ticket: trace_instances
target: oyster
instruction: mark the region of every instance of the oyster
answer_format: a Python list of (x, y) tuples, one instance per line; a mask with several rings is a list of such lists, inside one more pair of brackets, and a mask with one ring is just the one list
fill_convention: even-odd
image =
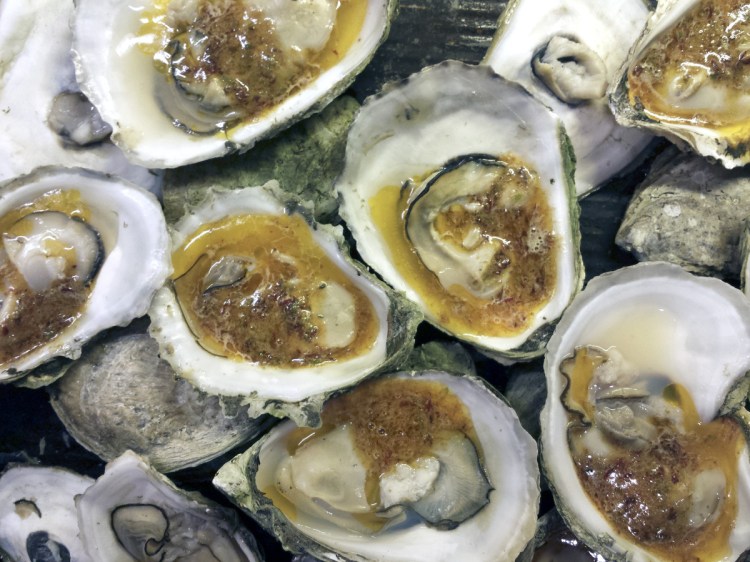
[(413, 345), (415, 329), (421, 317), (405, 299), (387, 289), (347, 258), (341, 230), (314, 223), (300, 203), (281, 192), (275, 182), (265, 186), (230, 190), (210, 189), (204, 201), (186, 214), (173, 230), (173, 281), (158, 292), (149, 313), (151, 320), (150, 333), (159, 343), (162, 357), (182, 376), (206, 392), (228, 396), (238, 396), (249, 405), (251, 416), (266, 412), (315, 424), (324, 398), (333, 391), (352, 385), (366, 376), (401, 362)]
[(725, 167), (732, 168), (750, 162), (750, 139), (748, 125), (750, 110), (747, 88), (750, 72), (747, 62), (750, 37), (746, 4), (737, 0), (668, 0), (660, 2), (646, 29), (632, 51), (619, 79), (613, 85), (610, 97), (612, 110), (620, 123), (649, 129), (668, 138), (682, 147), (689, 146), (702, 155), (717, 158)]
[(0, 552), (6, 552), (14, 562), (37, 562), (41, 561), (56, 562), (92, 562), (79, 538), (75, 503), (74, 498), (94, 483), (93, 479), (59, 468), (32, 466), (18, 466), (6, 470), (0, 478)]
[(350, 392), (329, 400), (323, 412), (323, 423), (320, 429), (299, 428), (291, 421), (283, 422), (247, 451), (220, 468), (213, 483), (267, 529), (276, 533), (287, 550), (333, 560), (475, 560), (514, 560), (534, 534), (539, 496), (535, 443), (521, 427), (513, 410), (478, 378), (435, 371), (393, 374), (363, 383)]
[(593, 0), (511, 0), (499, 20), (495, 38), (483, 61), (504, 77), (522, 84), (560, 117), (571, 140), (576, 157), (575, 183), (578, 196), (585, 195), (611, 177), (623, 171), (646, 147), (653, 135), (643, 131), (619, 126), (610, 112), (606, 91), (626, 58), (630, 47), (638, 38), (650, 13), (644, 0), (620, 0), (603, 3)]
[(694, 277), (677, 266), (657, 262), (628, 267), (592, 280), (563, 316), (549, 344), (545, 364), (549, 394), (541, 419), (543, 464), (560, 513), (576, 535), (607, 560), (733, 560), (750, 547), (750, 456), (747, 449), (745, 403), (750, 365), (750, 302), (737, 290), (716, 279)]
[(342, 201), (340, 213), (353, 233), (361, 257), (389, 283), (420, 306), (429, 322), (492, 355), (521, 360), (541, 354), (552, 325), (580, 287), (583, 269), (579, 252), (578, 211), (572, 178), (573, 166), (571, 149), (559, 120), (524, 90), (494, 74), (490, 69), (450, 61), (425, 70), (367, 100), (350, 130), (344, 171), (335, 185)]
[(0, 139), (0, 181), (4, 182), (28, 173), (41, 166), (79, 166), (117, 175), (155, 192), (159, 190), (160, 176), (142, 167), (131, 164), (117, 147), (108, 141), (110, 128), (80, 91), (76, 82), (74, 65), (70, 52), (72, 34), (68, 23), (74, 12), (74, 0), (3, 0), (0, 4), (0, 41), (3, 51), (3, 59), (0, 68)]
[(170, 168), (249, 148), (258, 140), (272, 134), (308, 114), (321, 109), (351, 83), (386, 35), (395, 3), (391, 0), (320, 0), (275, 2), (266, 0), (181, 0), (159, 1), (140, 0), (126, 4), (113, 0), (84, 0), (77, 3), (74, 46), (79, 83), (107, 122), (114, 124), (113, 140), (136, 162), (159, 168)]
[[(77, 358), (83, 344), (104, 329), (127, 323), (145, 313), (157, 288), (162, 285), (169, 272), (167, 231), (160, 205), (153, 195), (134, 185), (85, 169), (43, 169), (4, 185), (0, 194), (0, 229), (3, 245), (0, 251), (0, 328), (4, 336), (0, 341), (0, 382), (14, 380), (54, 357)], [(137, 270), (139, 274), (135, 280), (130, 274)]]
[(261, 559), (253, 536), (240, 525), (234, 512), (214, 505), (199, 494), (183, 492), (132, 452), (127, 452), (108, 464), (103, 475), (77, 499), (78, 520), (82, 541), (93, 559), (110, 562), (188, 561), (255, 562)]
[(240, 444), (250, 441), (268, 426), (270, 421), (265, 417), (258, 419), (250, 418), (244, 408), (235, 408), (222, 404), (219, 398), (201, 393), (185, 380), (177, 379), (171, 367), (158, 357), (158, 344), (142, 331), (128, 331), (109, 334), (88, 348), (55, 385), (48, 387), (52, 406), (70, 434), (85, 447), (106, 460), (112, 460), (128, 450), (132, 450), (146, 459), (157, 471), (170, 472), (204, 463)]

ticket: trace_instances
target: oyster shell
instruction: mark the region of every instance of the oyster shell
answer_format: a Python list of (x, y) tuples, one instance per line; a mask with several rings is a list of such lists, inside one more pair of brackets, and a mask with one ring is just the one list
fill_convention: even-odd
[(208, 560), (222, 562), (255, 562), (261, 560), (254, 537), (240, 525), (235, 513), (215, 505), (199, 494), (183, 492), (133, 453), (127, 452), (108, 464), (103, 475), (76, 500), (78, 520), (82, 541), (93, 559), (110, 562), (198, 560)]
[(0, 70), (0, 129), (4, 132), (0, 137), (0, 183), (28, 173), (41, 166), (79, 166), (122, 177), (154, 192), (158, 193), (161, 177), (142, 167), (131, 164), (117, 147), (108, 141), (109, 130), (96, 111), (80, 92), (70, 51), (72, 34), (68, 23), (74, 12), (74, 0), (4, 0), (0, 6), (0, 43), (3, 48), (3, 60)]
[(355, 237), (360, 254), (385, 280), (420, 306), (429, 322), (488, 353), (508, 359), (522, 359), (541, 354), (552, 325), (583, 282), (579, 249), (578, 210), (573, 187), (571, 149), (558, 118), (526, 92), (487, 69), (450, 61), (425, 70), (367, 100), (355, 121), (348, 138), (345, 168), (336, 185), (341, 201), (340, 212)]
[(619, 0), (603, 4), (595, 0), (511, 0), (498, 20), (498, 30), (483, 62), (505, 78), (522, 84), (560, 117), (571, 140), (576, 157), (575, 181), (577, 194), (582, 196), (599, 186), (609, 178), (623, 171), (646, 147), (653, 135), (643, 131), (619, 126), (610, 111), (605, 93), (609, 83), (615, 79), (628, 54), (629, 47), (639, 38), (650, 12), (643, 0)]
[(210, 189), (205, 200), (186, 215), (173, 229), (173, 280), (157, 293), (150, 311), (152, 336), (159, 342), (162, 357), (181, 375), (204, 391), (225, 396), (238, 396), (250, 406), (250, 414), (271, 413), (314, 424), (325, 396), (402, 361), (413, 345), (414, 333), (421, 317), (404, 298), (387, 289), (348, 259), (340, 229), (315, 224), (298, 201), (282, 193), (275, 182), (265, 186), (232, 190)]
[(559, 511), (569, 526), (587, 545), (608, 560), (734, 560), (750, 546), (750, 459), (747, 448), (743, 406), (747, 393), (747, 373), (750, 368), (750, 303), (740, 292), (716, 279), (696, 278), (675, 265), (651, 263), (626, 268), (593, 279), (564, 315), (549, 343), (545, 366), (549, 393), (541, 418), (543, 465)]
[(436, 370), (387, 375), (366, 383), (326, 403), (321, 429), (298, 428), (291, 421), (283, 422), (260, 441), (220, 469), (213, 483), (269, 531), (277, 533), (286, 549), (324, 559), (347, 560), (409, 561), (424, 560), (514, 560), (533, 535), (539, 495), (535, 443), (521, 427), (512, 409), (477, 377), (453, 375)]
[[(153, 195), (132, 184), (87, 170), (45, 168), (4, 185), (0, 194), (0, 227), (3, 243), (0, 259), (2, 278), (0, 321), (4, 335), (0, 343), (0, 382), (15, 380), (54, 357), (77, 358), (83, 344), (104, 329), (127, 323), (146, 312), (154, 293), (169, 274), (167, 231), (160, 205)], [(130, 274), (137, 270), (140, 274), (134, 280)]]
[(347, 0), (340, 3), (329, 0), (272, 2), (264, 0), (173, 0), (167, 3), (142, 0), (125, 5), (115, 0), (82, 0), (77, 6), (74, 28), (74, 47), (79, 83), (106, 120), (114, 125), (113, 139), (133, 161), (157, 168), (170, 168), (249, 148), (258, 140), (268, 136), (323, 107), (346, 88), (372, 56), (387, 34), (395, 3), (391, 0)]
[(256, 419), (249, 417), (245, 409), (226, 406), (215, 396), (207, 396), (182, 379), (177, 379), (171, 367), (158, 357), (158, 344), (142, 331), (133, 332), (129, 330), (111, 334), (85, 350), (80, 358), (69, 368), (64, 377), (49, 388), (51, 405), (71, 435), (86, 448), (109, 462), (128, 450), (133, 450), (161, 472), (171, 472), (207, 462), (234, 447), (250, 441), (269, 425), (267, 417)]
[(699, 0), (666, 0), (659, 3), (643, 34), (632, 50), (618, 80), (612, 85), (610, 106), (621, 124), (646, 128), (673, 141), (683, 148), (689, 146), (700, 154), (718, 159), (725, 167), (733, 168), (750, 162), (750, 147), (747, 124), (750, 117), (750, 103), (747, 92), (748, 73), (747, 58), (748, 35), (744, 2)]
[(0, 552), (6, 552), (14, 562), (36, 562), (40, 561), (59, 562), (92, 562), (79, 538), (75, 503), (74, 498), (94, 483), (93, 479), (77, 474), (65, 469), (34, 466), (16, 466), (5, 471), (0, 478)]

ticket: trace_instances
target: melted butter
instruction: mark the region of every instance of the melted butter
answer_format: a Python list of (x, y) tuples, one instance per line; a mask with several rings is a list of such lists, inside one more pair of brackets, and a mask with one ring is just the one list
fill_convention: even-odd
[[(240, 215), (226, 218), (199, 228), (172, 256), (174, 287), (185, 318), (205, 349), (220, 356), (283, 367), (299, 367), (355, 357), (370, 349), (378, 336), (380, 326), (374, 307), (362, 290), (328, 257), (313, 237), (309, 225), (299, 216)], [(342, 347), (327, 347), (322, 343), (328, 320), (313, 307), (332, 282), (338, 284), (352, 297), (354, 334), (350, 342)], [(241, 258), (251, 265), (242, 280), (229, 286), (203, 291), (204, 280), (211, 266), (224, 257)]]
[[(737, 490), (739, 458), (745, 446), (743, 432), (735, 422), (727, 418), (719, 418), (708, 423), (702, 423), (690, 393), (681, 385), (673, 383), (664, 386), (660, 393), (665, 401), (678, 407), (682, 420), (678, 423), (668, 419), (651, 419), (659, 434), (645, 449), (633, 450), (609, 438), (609, 454), (594, 453), (586, 448), (584, 438), (588, 426), (577, 413), (571, 411), (568, 434), (573, 458), (583, 488), (602, 514), (618, 532), (628, 539), (638, 542), (644, 549), (675, 562), (721, 559), (730, 553), (729, 539), (737, 514)], [(725, 484), (719, 507), (703, 525), (695, 526), (689, 522), (693, 486), (699, 475), (712, 470), (719, 470), (723, 476)], [(585, 359), (575, 362), (570, 388), (580, 388), (591, 381), (591, 362)], [(570, 392), (581, 400), (583, 391)]]
[[(0, 368), (4, 368), (58, 337), (64, 331), (72, 326), (81, 316), (92, 287), (75, 277), (65, 278), (53, 283), (49, 289), (37, 292), (30, 289), (23, 276), (10, 262), (0, 260), (0, 290), (10, 300), (14, 301), (13, 310), (0, 324)], [(31, 213), (42, 211), (57, 211), (86, 221), (90, 219), (91, 211), (81, 199), (80, 192), (74, 189), (60, 189), (47, 192), (34, 200), (11, 211), (0, 217), (0, 235), (22, 236), (28, 233), (24, 222), (18, 222)], [(45, 242), (51, 254), (65, 256), (70, 264), (75, 262), (75, 250), (57, 241), (50, 240)]]
[[(322, 73), (332, 68), (344, 58), (358, 39), (367, 14), (368, 0), (338, 0), (334, 23), (325, 46), (320, 51), (306, 50), (300, 57), (297, 49), (286, 46), (277, 35), (273, 20), (265, 16), (261, 10), (242, 0), (225, 0), (221, 18), (213, 14), (215, 1), (203, 0), (196, 25), (205, 34), (204, 53), (199, 59), (201, 66), (195, 73), (204, 78), (218, 73), (230, 77), (224, 80), (224, 93), (232, 99), (235, 109), (241, 108), (246, 120), (256, 120), (316, 79)], [(156, 0), (152, 8), (144, 11), (140, 18), (139, 38), (136, 43), (141, 51), (154, 59), (155, 67), (166, 76), (170, 72), (161, 52), (175, 38), (188, 30), (174, 28), (169, 24), (167, 14), (172, 0)], [(239, 83), (240, 87), (232, 87), (233, 83)], [(225, 130), (216, 134), (224, 136)], [(295, 56), (300, 60), (289, 61)]]
[[(367, 382), (358, 386), (352, 391), (328, 401), (322, 413), (322, 424), (320, 428), (299, 428), (290, 433), (286, 440), (287, 452), (292, 456), (304, 444), (322, 437), (344, 424), (350, 424), (356, 454), (366, 468), (366, 480), (365, 487), (367, 499), (372, 508), (370, 513), (351, 515), (360, 523), (373, 532), (379, 531), (388, 520), (375, 514), (380, 502), (379, 478), (400, 463), (413, 464), (418, 458), (429, 456), (435, 444), (458, 432), (470, 437), (482, 459), (482, 450), (466, 405), (445, 385), (436, 381), (390, 378)], [(296, 518), (296, 509), (278, 490), (269, 488), (262, 491), (290, 520)]]
[(698, 124), (718, 130), (733, 143), (749, 136), (750, 98), (747, 91), (750, 78), (750, 4), (739, 0), (703, 0), (649, 46), (642, 56), (628, 71), (628, 84), (631, 105), (642, 104), (645, 113), (653, 119), (664, 122)]
[[(493, 186), (491, 198), (501, 200), (505, 191), (512, 193), (521, 191), (528, 195), (524, 204), (511, 208), (501, 206), (491, 208), (482, 202), (482, 195), (473, 198), (483, 206), (484, 236), (503, 240), (510, 264), (506, 271), (507, 281), (502, 293), (486, 300), (476, 296), (461, 286), (444, 287), (436, 275), (425, 266), (407, 235), (405, 226), (407, 209), (413, 195), (412, 191), (396, 186), (387, 186), (380, 189), (368, 202), (373, 220), (389, 251), (392, 263), (425, 304), (429, 317), (451, 332), (460, 335), (477, 335), (500, 337), (516, 335), (527, 329), (534, 320), (534, 314), (548, 303), (554, 291), (557, 275), (555, 252), (557, 241), (553, 234), (552, 211), (536, 174), (527, 172), (530, 168), (517, 158), (507, 155), (500, 158), (507, 163), (508, 172), (503, 181)], [(449, 212), (438, 216), (436, 227), (448, 239), (446, 232), (451, 227), (458, 233), (455, 238), (461, 241), (469, 227), (465, 213)], [(545, 247), (541, 252), (538, 245), (529, 251), (532, 228), (544, 233)], [(415, 190), (424, 178), (414, 178), (407, 183)], [(516, 173), (523, 169), (526, 173)]]

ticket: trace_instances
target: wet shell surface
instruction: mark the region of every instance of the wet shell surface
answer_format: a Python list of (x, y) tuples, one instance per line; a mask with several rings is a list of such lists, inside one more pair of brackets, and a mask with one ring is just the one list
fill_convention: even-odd
[(543, 465), (561, 515), (579, 538), (607, 560), (734, 560), (750, 546), (750, 460), (746, 440), (746, 376), (750, 366), (750, 303), (738, 290), (718, 280), (692, 276), (677, 266), (655, 262), (626, 268), (593, 279), (565, 313), (552, 338), (544, 361), (549, 394), (541, 417)]
[(580, 287), (583, 273), (579, 251), (578, 208), (575, 197), (571, 148), (558, 119), (526, 91), (485, 68), (449, 61), (422, 71), (368, 99), (349, 132), (345, 168), (336, 185), (341, 201), (340, 213), (353, 234), (360, 254), (387, 282), (420, 306), (430, 323), (496, 357), (522, 360), (541, 354), (552, 325)]

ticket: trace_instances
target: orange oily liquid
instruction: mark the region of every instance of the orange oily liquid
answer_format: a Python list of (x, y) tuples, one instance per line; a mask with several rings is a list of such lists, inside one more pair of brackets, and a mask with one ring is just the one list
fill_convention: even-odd
[[(348, 359), (362, 354), (372, 347), (379, 333), (379, 321), (373, 305), (364, 293), (328, 256), (314, 239), (310, 228), (301, 216), (240, 215), (230, 217), (205, 225), (190, 236), (172, 255), (174, 288), (186, 321), (202, 346), (211, 353), (233, 359), (286, 368), (292, 368)], [(355, 334), (348, 345), (328, 348), (320, 341), (326, 325), (316, 312), (317, 306), (332, 282), (343, 288), (352, 300)], [(211, 266), (223, 257), (242, 258), (252, 265), (243, 279), (234, 284), (205, 291), (203, 281)]]
[[(646, 114), (654, 120), (672, 123), (692, 123), (718, 130), (734, 144), (750, 136), (750, 102), (746, 85), (750, 78), (750, 4), (736, 0), (703, 0), (649, 46), (638, 61), (629, 68), (627, 77), (631, 105), (641, 104)], [(719, 94), (709, 94), (707, 89), (701, 97), (701, 88), (717, 88), (727, 93), (724, 100), (719, 99)], [(690, 93), (697, 86), (696, 92)]]
[[(467, 406), (445, 385), (436, 381), (391, 378), (365, 382), (350, 392), (330, 400), (322, 411), (322, 424), (320, 428), (299, 428), (291, 432), (286, 440), (287, 451), (292, 455), (305, 443), (322, 437), (344, 424), (350, 425), (356, 453), (366, 469), (366, 497), (372, 508), (372, 513), (352, 515), (361, 523), (374, 532), (380, 530), (388, 520), (375, 514), (380, 500), (379, 480), (381, 476), (400, 463), (411, 464), (421, 457), (429, 457), (434, 446), (441, 440), (460, 433), (471, 439), (482, 459), (483, 455)], [(289, 519), (296, 519), (296, 509), (277, 489), (270, 489), (262, 491)]]
[[(502, 239), (506, 244), (504, 249), (511, 264), (503, 274), (507, 276), (505, 288), (500, 294), (488, 299), (480, 298), (459, 286), (445, 287), (434, 273), (425, 266), (406, 233), (406, 209), (413, 193), (407, 188), (388, 186), (381, 188), (369, 201), (372, 218), (391, 256), (390, 260), (402, 276), (424, 303), (428, 318), (445, 329), (460, 336), (479, 335), (493, 337), (505, 337), (520, 334), (532, 324), (535, 313), (548, 303), (555, 289), (558, 265), (555, 254), (558, 241), (553, 233), (552, 211), (536, 174), (516, 158), (506, 155), (499, 159), (507, 163), (507, 173), (493, 187), (487, 195), (471, 196), (472, 200), (481, 204), (483, 208), (480, 217), (484, 236)], [(514, 189), (529, 194), (524, 205), (513, 209), (498, 207), (489, 208), (485, 201), (498, 200), (505, 189)], [(449, 210), (436, 218), (435, 227), (443, 231), (452, 224), (459, 232), (470, 226), (468, 221), (477, 219)], [(533, 229), (541, 232), (546, 246), (542, 251), (529, 252), (526, 246)], [(413, 189), (420, 184), (423, 178), (415, 178), (407, 184)]]
[[(303, 61), (289, 62), (286, 58), (287, 49), (277, 35), (273, 22), (251, 4), (242, 0), (229, 0), (224, 19), (208, 16), (201, 20), (201, 26), (209, 32), (209, 48), (206, 52), (216, 53), (216, 57), (204, 54), (206, 65), (205, 72), (209, 74), (236, 61), (237, 65), (223, 70), (245, 85), (235, 100), (236, 105), (242, 107), (247, 119), (257, 119), (314, 80), (322, 73), (333, 67), (343, 59), (357, 40), (365, 21), (369, 0), (339, 0), (334, 23), (327, 42), (322, 50), (305, 52)], [(143, 12), (141, 19), (139, 49), (149, 56), (153, 56), (168, 45), (172, 38), (184, 31), (173, 28), (168, 24), (166, 14), (171, 0), (156, 0), (152, 9)], [(166, 76), (169, 72), (162, 61), (155, 59), (155, 65)], [(236, 53), (228, 58), (224, 58), (223, 51)], [(205, 5), (211, 5), (211, 0), (204, 0)], [(228, 95), (233, 95), (229, 90), (225, 90)]]
[[(582, 439), (589, 423), (582, 423), (580, 415), (572, 414), (568, 435), (573, 459), (583, 488), (602, 514), (620, 534), (653, 554), (675, 562), (687, 562), (717, 560), (730, 554), (729, 539), (738, 511), (737, 498), (738, 465), (745, 443), (742, 431), (735, 422), (727, 418), (718, 418), (708, 423), (701, 422), (689, 391), (678, 384), (669, 384), (662, 391), (661, 397), (682, 412), (682, 428), (665, 419), (651, 420), (658, 429), (658, 437), (644, 449), (632, 450), (605, 437), (614, 451), (603, 457), (586, 449)], [(721, 471), (725, 480), (723, 499), (718, 511), (701, 526), (693, 527), (687, 522), (692, 486), (698, 474), (712, 468)], [(577, 357), (569, 386), (568, 396), (580, 402), (584, 385), (591, 382), (595, 360), (585, 354), (581, 359)], [(576, 411), (576, 406), (571, 404), (571, 410)]]
[[(92, 288), (72, 276), (53, 283), (49, 289), (38, 292), (32, 291), (21, 274), (8, 260), (0, 264), (0, 282), (3, 292), (10, 294), (17, 303), (14, 311), (0, 325), (0, 368), (21, 358), (56, 338), (80, 318)], [(45, 193), (34, 200), (8, 212), (0, 218), (0, 235), (13, 237), (28, 235), (26, 223), (17, 222), (34, 212), (55, 211), (86, 221), (90, 218), (91, 211), (82, 200), (79, 191), (74, 189), (58, 189)], [(69, 263), (75, 263), (75, 250), (55, 240), (49, 240), (46, 249), (51, 254), (65, 257)]]

